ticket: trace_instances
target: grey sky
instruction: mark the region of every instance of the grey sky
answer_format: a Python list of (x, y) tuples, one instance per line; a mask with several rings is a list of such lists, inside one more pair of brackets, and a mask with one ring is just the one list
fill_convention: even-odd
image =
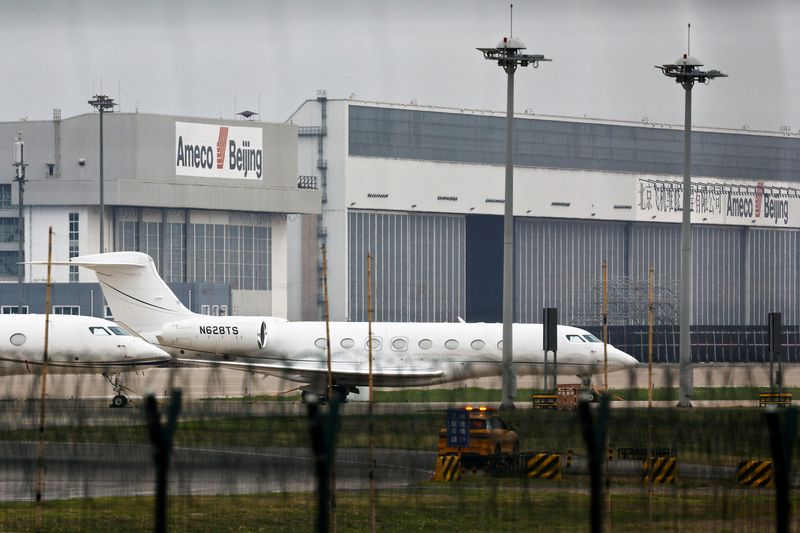
[[(88, 111), (93, 86), (116, 98), (121, 85), (122, 110), (212, 117), (233, 116), (235, 94), (238, 109), (258, 110), (260, 92), (262, 119), (280, 122), (318, 89), (326, 89), (329, 98), (355, 97), (361, 99), (495, 110), (505, 109), (505, 78), (500, 68), (484, 60), (475, 47), (495, 45), (508, 31), (508, 1), (473, 0), (333, 1), (101, 1), (0, 2), (0, 44), (4, 52), (4, 82), (0, 87), (0, 121), (50, 118), (52, 107), (61, 108), (64, 117)], [(683, 91), (652, 66), (675, 60), (686, 50), (686, 23), (692, 21), (692, 54), (731, 77), (694, 89), (694, 124), (705, 126), (777, 130), (782, 124), (800, 130), (800, 30), (800, 1), (688, 0), (550, 0), (515, 2), (514, 34), (534, 53), (543, 53), (555, 61), (518, 72), (516, 110), (545, 114), (683, 123)]]

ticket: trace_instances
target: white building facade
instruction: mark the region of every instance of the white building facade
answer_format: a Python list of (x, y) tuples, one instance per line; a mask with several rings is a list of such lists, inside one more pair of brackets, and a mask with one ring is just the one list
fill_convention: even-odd
[[(287, 122), (299, 126), (298, 173), (320, 178), (323, 215), (296, 224), (289, 233), (315, 235), (327, 249), (330, 310), (334, 319), (366, 320), (365, 256), (369, 252), (374, 256), (376, 320), (501, 321), (501, 286), (505, 116), (500, 113), (346, 100), (328, 100), (323, 94), (302, 104)], [(621, 321), (642, 324), (646, 315), (636, 302), (652, 265), (660, 290), (661, 324), (670, 324), (678, 307), (679, 253), (683, 159), (683, 130), (681, 126), (520, 115), (515, 116), (515, 320), (538, 323), (542, 307), (558, 307), (561, 322), (591, 325), (599, 321), (599, 294), (603, 260), (608, 262), (608, 275), (619, 291), (610, 311)], [(782, 311), (784, 324), (800, 324), (800, 186), (800, 138), (789, 133), (694, 129), (692, 205), (694, 279), (693, 324), (729, 327), (765, 324), (767, 312)], [(320, 316), (321, 287), (316, 296), (295, 297), (304, 319)], [(308, 287), (299, 278), (320, 279), (316, 274), (295, 270), (289, 282)], [(318, 251), (305, 249), (305, 266), (320, 257)]]
[[(319, 213), (320, 195), (313, 184), (299, 184), (296, 157), (298, 128), (283, 124), (129, 113), (105, 113), (104, 118), (104, 251), (136, 250), (151, 254), (163, 278), (171, 284), (201, 284), (188, 291), (200, 302), (203, 290), (228, 285), (230, 300), (213, 309), (214, 313), (288, 316), (288, 251), (287, 216)], [(24, 194), (24, 255), (27, 260), (47, 260), (48, 227), (54, 230), (53, 259), (58, 260), (100, 252), (99, 116), (95, 113), (60, 120), (0, 123), (0, 135), (10, 147), (20, 130), (25, 144), (26, 180)], [(4, 237), (0, 243), (0, 280), (17, 281), (19, 193), (9, 165), (5, 180), (0, 177), (0, 225)], [(73, 267), (53, 267), (53, 282), (63, 284), (76, 283), (76, 287), (95, 281), (94, 273)], [(32, 285), (46, 281), (46, 267), (26, 265), (25, 283)], [(1, 288), (5, 305), (16, 302), (16, 289), (5, 283)], [(103, 306), (93, 293), (91, 309), (82, 308), (79, 313), (100, 315)], [(71, 298), (86, 301), (86, 294), (66, 288)], [(190, 305), (198, 311), (212, 312), (206, 308)]]

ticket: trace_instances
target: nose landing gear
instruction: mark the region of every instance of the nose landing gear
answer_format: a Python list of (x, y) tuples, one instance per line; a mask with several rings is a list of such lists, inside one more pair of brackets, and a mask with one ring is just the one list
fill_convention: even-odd
[(113, 387), (115, 394), (110, 405), (111, 408), (122, 408), (126, 407), (131, 403), (128, 397), (122, 392), (128, 389), (124, 385), (119, 375), (120, 374), (102, 374)]
[(583, 401), (595, 402), (599, 401), (600, 393), (592, 382), (592, 376), (590, 375), (582, 376), (578, 375), (579, 379), (581, 380), (580, 399)]

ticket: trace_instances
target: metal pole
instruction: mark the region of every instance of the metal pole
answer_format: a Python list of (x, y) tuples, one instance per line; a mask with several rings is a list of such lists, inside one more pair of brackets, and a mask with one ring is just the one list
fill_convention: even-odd
[(603, 335), (604, 386), (604, 390), (608, 391), (608, 326), (608, 311), (607, 288), (607, 271), (608, 267), (606, 259), (604, 260), (602, 266), (602, 313)]
[(104, 137), (103, 132), (103, 119), (104, 111), (103, 106), (99, 107), (100, 119), (100, 128), (99, 133), (100, 137), (99, 144), (99, 187), (100, 221), (100, 244), (99, 249), (101, 254), (105, 252), (104, 227), (105, 223), (104, 210), (104, 150), (103, 141)]
[[(326, 248), (324, 244), (322, 248), (323, 272), (324, 300), (326, 339), (327, 365), (327, 399), (332, 410), (335, 409), (334, 404), (338, 405), (339, 399), (334, 397), (332, 370), (332, 361), (330, 335), (330, 323), (328, 293), (327, 270)], [(336, 497), (336, 486), (335, 463), (331, 457), (329, 476), (330, 489), (329, 494), (330, 501), (329, 506), (329, 514), (331, 531), (335, 532), (337, 520), (336, 509), (337, 504)]]
[(373, 404), (374, 400), (373, 391), (373, 372), (372, 319), (373, 312), (372, 301), (372, 285), (371, 262), (371, 254), (367, 254), (367, 287), (368, 321), (368, 340), (369, 374), (368, 378), (369, 394), (369, 456), (368, 460), (369, 464), (369, 525), (371, 533), (375, 533), (376, 529), (376, 508), (377, 504), (375, 476), (374, 443), (373, 410)]
[(770, 393), (775, 393), (775, 385), (776, 379), (775, 381), (774, 366), (774, 351), (770, 342), (769, 349), (769, 361), (770, 389)]
[(327, 397), (330, 402), (333, 398), (333, 389), (332, 366), (330, 340), (329, 308), (328, 297), (327, 271), (326, 248), (324, 244), (321, 249), (322, 259), (323, 291), (324, 291), (324, 313), (326, 333), (327, 374)]
[(653, 338), (654, 310), (654, 270), (651, 264), (648, 271), (648, 408), (652, 409), (653, 393), (653, 365), (652, 360)]
[(679, 407), (691, 407), (691, 398), (693, 394), (693, 382), (690, 326), (692, 310), (692, 272), (691, 211), (692, 196), (691, 183), (691, 123), (692, 105), (691, 92), (695, 81), (705, 84), (714, 79), (728, 76), (717, 70), (704, 70), (700, 68), (704, 65), (696, 58), (690, 56), (687, 42), (687, 52), (674, 63), (656, 66), (666, 76), (672, 78), (685, 89), (684, 164), (684, 171), (682, 191), (681, 261), (680, 321), (680, 334)]
[(18, 260), (21, 264), (18, 264), (18, 302), (17, 313), (22, 314), (24, 300), (23, 295), (24, 271), (25, 267), (24, 263), (24, 240), (25, 236), (24, 219), (24, 190), (25, 170), (23, 162), (19, 171), (20, 175), (18, 181), (19, 198), (18, 201), (19, 205), (18, 224)]
[(23, 298), (24, 268), (24, 244), (25, 240), (24, 217), (24, 193), (25, 171), (26, 164), (24, 162), (24, 143), (22, 139), (22, 131), (20, 130), (17, 137), (14, 148), (14, 158), (15, 176), (14, 181), (18, 182), (18, 207), (19, 211), (18, 216), (18, 232), (17, 236), (18, 242), (18, 300), (17, 313), (21, 315), (24, 302)]
[(503, 397), (501, 408), (506, 409), (513, 409), (516, 392), (516, 377), (513, 367), (513, 252), (514, 241), (513, 228), (513, 118), (514, 96), (514, 73), (516, 69), (516, 64), (510, 61), (505, 64), (507, 75), (506, 151), (505, 190), (504, 213), (504, 243), (503, 266), (503, 336), (502, 371), (502, 393)]
[(588, 402), (580, 401), (578, 405), (578, 413), (580, 418), (582, 433), (587, 450), (591, 492), (590, 511), (590, 532), (595, 533), (601, 533), (603, 523), (603, 514), (604, 482), (607, 478), (603, 473), (603, 464), (607, 466), (605, 450), (606, 443), (609, 412), (609, 397), (605, 391), (600, 398), (596, 416), (592, 416), (592, 408)]
[[(776, 526), (775, 531), (782, 533), (788, 533), (790, 529), (791, 501), (790, 497), (791, 487), (790, 479), (792, 471), (792, 450), (796, 435), (797, 408), (789, 407), (784, 410), (767, 410), (765, 414), (770, 434), (770, 444), (773, 460), (775, 491)], [(781, 418), (785, 420), (781, 425)]]
[(558, 378), (557, 365), (558, 365), (557, 360), (557, 350), (553, 350), (553, 393), (556, 394), (558, 390), (557, 385)]
[(177, 428), (177, 421), (181, 408), (182, 391), (178, 389), (170, 389), (171, 398), (165, 424), (161, 424), (161, 417), (154, 394), (148, 394), (146, 398), (145, 411), (151, 442), (153, 446), (156, 477), (155, 511), (154, 516), (154, 532), (159, 533), (166, 533), (167, 529), (168, 491), (168, 477), (171, 455), (174, 449), (174, 435)]
[(680, 344), (679, 366), (679, 407), (691, 407), (691, 398), (693, 394), (693, 381), (691, 347), (690, 324), (692, 308), (692, 249), (690, 220), (691, 210), (691, 120), (691, 93), (693, 84), (693, 80), (686, 80), (683, 84), (685, 91), (685, 127), (684, 150), (684, 172), (682, 192), (681, 260)]
[(50, 314), (52, 281), (51, 277), (52, 265), (52, 252), (53, 230), (51, 225), (48, 236), (48, 261), (45, 306), (44, 346), (41, 373), (39, 424), (39, 436), (37, 448), (37, 468), (35, 494), (36, 503), (35, 516), (35, 531), (39, 533), (42, 529), (42, 512), (45, 470), (44, 459), (45, 440), (44, 442), (47, 371), (49, 343), (49, 322)]

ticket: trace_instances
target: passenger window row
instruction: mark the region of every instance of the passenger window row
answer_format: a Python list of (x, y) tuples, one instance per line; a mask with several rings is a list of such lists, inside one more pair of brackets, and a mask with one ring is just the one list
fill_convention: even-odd
[[(406, 337), (393, 337), (390, 344), (392, 351), (402, 352), (407, 350), (409, 342)], [(485, 340), (477, 339), (470, 342), (470, 347), (474, 350), (478, 351), (484, 349), (486, 345)], [(355, 345), (355, 340), (351, 338), (343, 338), (339, 343), (342, 349), (352, 349)], [(433, 348), (434, 344), (432, 340), (426, 338), (421, 340), (417, 343), (420, 349), (427, 350)], [(459, 342), (454, 339), (449, 339), (444, 342), (445, 349), (454, 350), (459, 347)], [(382, 338), (373, 336), (372, 341), (372, 347), (373, 351), (381, 350), (382, 344)], [(326, 349), (327, 343), (326, 338), (317, 338), (314, 344), (318, 349)], [(367, 339), (364, 339), (364, 346), (365, 350), (369, 348)], [(502, 341), (497, 342), (497, 348), (502, 350)]]

